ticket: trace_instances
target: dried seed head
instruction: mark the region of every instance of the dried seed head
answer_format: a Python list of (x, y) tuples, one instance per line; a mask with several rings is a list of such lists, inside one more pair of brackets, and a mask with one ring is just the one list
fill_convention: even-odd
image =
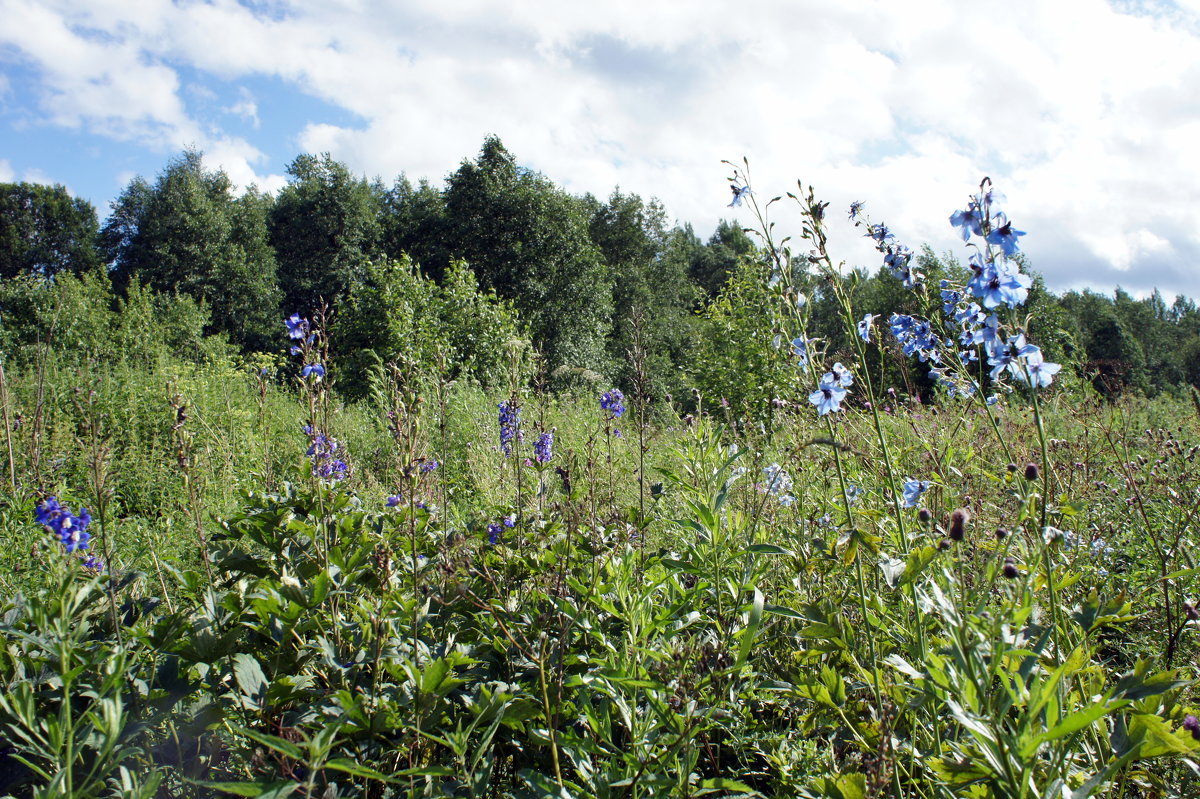
[(949, 530), (949, 537), (956, 541), (962, 541), (965, 536), (965, 530), (966, 526), (969, 521), (969, 512), (964, 508), (957, 508), (951, 515)]

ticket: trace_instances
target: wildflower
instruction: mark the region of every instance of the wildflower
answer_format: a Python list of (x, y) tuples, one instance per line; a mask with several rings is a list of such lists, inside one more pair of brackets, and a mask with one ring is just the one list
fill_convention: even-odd
[(751, 193), (749, 186), (739, 186), (735, 184), (731, 184), (730, 186), (732, 193), (732, 201), (730, 202), (728, 207), (739, 207), (741, 204), (744, 196)]
[(1033, 482), (1039, 480), (1040, 473), (1038, 465), (1033, 462), (1028, 462), (1024, 469), (1024, 476), (1027, 481)]
[(625, 412), (625, 407), (623, 403), (624, 397), (623, 393), (618, 389), (614, 388), (609, 391), (604, 393), (601, 397), (600, 404), (601, 408), (606, 411), (608, 420), (618, 418)]
[(402, 497), (398, 495), (387, 496), (385, 506), (390, 508), (399, 506), (402, 501)]
[(911, 508), (916, 507), (922, 494), (926, 492), (931, 486), (931, 482), (914, 479), (907, 479), (903, 487), (903, 496), (902, 507), (907, 508)]
[(520, 423), (520, 409), (514, 400), (507, 400), (499, 403), (498, 422), (501, 448), (505, 456), (512, 455), (512, 446), (514, 439), (521, 440)]
[(789, 493), (793, 485), (793, 480), (779, 464), (771, 464), (764, 468), (764, 483), (762, 489), (765, 493), (777, 497), (782, 504), (789, 505), (795, 500)]
[(861, 211), (864, 205), (864, 203), (860, 201), (853, 201), (849, 207), (849, 220), (856, 221), (857, 217)]
[(90, 554), (85, 557), (81, 557), (81, 565), (83, 569), (98, 574), (104, 571), (104, 566), (103, 561), (94, 554)]
[(318, 478), (337, 482), (348, 476), (349, 472), (348, 464), (339, 455), (341, 444), (335, 439), (315, 430), (310, 426), (305, 426), (310, 436), (310, 445), (305, 454), (312, 460), (312, 474)]
[(503, 526), (510, 529), (514, 527), (516, 523), (516, 518), (515, 514), (509, 514), (502, 519)]
[(881, 223), (868, 226), (868, 232), (864, 235), (873, 239), (878, 245), (882, 246), (887, 240), (895, 238), (885, 224)]
[(1024, 231), (1016, 230), (1008, 220), (1005, 214), (1001, 212), (993, 216), (992, 227), (986, 238), (986, 242), (1000, 247), (1006, 256), (1012, 257), (1019, 249), (1017, 238), (1026, 234)]
[(1009, 579), (1014, 579), (1019, 576), (1019, 571), (1016, 565), (1015, 560), (1011, 557), (1006, 557), (1003, 566), (1003, 575)]
[(289, 338), (296, 340), (304, 339), (308, 334), (310, 325), (308, 320), (302, 318), (297, 314), (293, 314), (285, 320), (285, 324)]
[(1187, 731), (1190, 732), (1194, 740), (1200, 741), (1200, 720), (1194, 715), (1188, 714), (1183, 721), (1182, 728)]
[(791, 346), (791, 352), (798, 360), (798, 365), (802, 368), (806, 367), (808, 362), (808, 342), (803, 336), (792, 339)]
[(61, 504), (54, 495), (39, 503), (35, 510), (35, 521), (59, 538), (60, 543), (68, 553), (87, 549), (91, 535), (85, 531), (92, 519), (86, 508), (81, 508), (79, 516), (73, 515), (68, 507)]
[(833, 379), (833, 375), (830, 371), (824, 375), (817, 389), (809, 395), (809, 401), (817, 407), (820, 416), (830, 412), (836, 412), (840, 410), (840, 404), (844, 399), (847, 393), (846, 389), (842, 387)]
[(848, 369), (839, 362), (835, 363), (830, 372), (827, 372), (823, 377), (823, 382), (827, 381), (835, 383), (843, 387), (850, 387), (853, 383), (853, 378)]
[(976, 199), (972, 198), (968, 205), (967, 209), (958, 211), (951, 215), (950, 220), (951, 225), (960, 229), (960, 233), (964, 242), (968, 242), (972, 234), (979, 236), (983, 235), (981, 224), (982, 221), (978, 204)]
[(846, 501), (851, 505), (856, 504), (864, 492), (858, 485), (851, 485), (847, 486), (845, 494)]
[(326, 373), (324, 366), (319, 363), (312, 363), (304, 366), (301, 371), (301, 377), (306, 378), (312, 375), (318, 380), (324, 377)]
[(865, 343), (870, 343), (870, 336), (871, 328), (875, 315), (868, 313), (857, 323), (858, 334)]
[(539, 464), (544, 464), (549, 462), (552, 458), (552, 449), (554, 437), (554, 430), (544, 432), (539, 436), (534, 445), (534, 460)]
[(486, 528), (488, 533), (488, 543), (491, 545), (496, 545), (503, 531), (503, 529), (499, 523), (489, 523)]
[(420, 471), (423, 473), (429, 473), (437, 469), (440, 464), (436, 459), (429, 459), (421, 462), (420, 467)]

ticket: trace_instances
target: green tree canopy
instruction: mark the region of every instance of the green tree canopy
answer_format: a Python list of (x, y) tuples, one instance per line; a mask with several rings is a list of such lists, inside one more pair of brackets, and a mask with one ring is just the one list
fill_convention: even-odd
[(288, 166), (289, 184), (280, 191), (272, 209), (269, 222), (270, 239), (277, 256), (284, 311), (309, 314), (324, 301), (332, 304), (345, 296), (353, 283), (362, 278), (366, 265), (381, 254), (381, 217), (384, 191), (361, 177), (354, 177), (346, 166), (326, 153), (319, 156), (306, 154), (298, 157)]
[(80, 274), (90, 271), (101, 263), (96, 247), (99, 224), (94, 207), (86, 200), (72, 197), (63, 185), (50, 186), (23, 182), (0, 185), (0, 277), (6, 278), (23, 275), (51, 278), (62, 271)]
[(186, 293), (211, 308), (211, 330), (225, 331), (244, 348), (267, 348), (277, 336), (278, 297), (275, 260), (265, 238), (269, 200), (252, 188), (239, 198), (234, 196), (232, 183), (223, 171), (205, 169), (201, 152), (190, 149), (171, 161), (152, 186), (141, 177), (134, 179), (113, 204), (113, 211), (100, 236), (105, 257), (113, 264), (114, 283), (123, 290), (134, 279), (156, 291)]

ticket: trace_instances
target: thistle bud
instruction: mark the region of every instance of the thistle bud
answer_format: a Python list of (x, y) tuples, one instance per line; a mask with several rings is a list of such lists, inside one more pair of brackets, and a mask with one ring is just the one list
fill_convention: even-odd
[(926, 508), (921, 508), (918, 512), (918, 519), (922, 524), (926, 525), (930, 524), (933, 519), (932, 513)]
[(949, 536), (952, 540), (961, 541), (965, 538), (965, 529), (969, 519), (969, 512), (964, 508), (958, 508), (951, 515), (949, 530)]
[(1027, 481), (1033, 482), (1038, 480), (1040, 475), (1040, 471), (1036, 463), (1030, 462), (1025, 465), (1024, 476)]
[(1008, 536), (1008, 532), (1006, 528), (1002, 527), (998, 527), (995, 531), (994, 536), (997, 541), (1002, 541)]
[(1015, 560), (1011, 557), (1006, 557), (1004, 563), (1002, 572), (1005, 577), (1009, 579), (1014, 579), (1019, 576), (1019, 571), (1016, 565)]

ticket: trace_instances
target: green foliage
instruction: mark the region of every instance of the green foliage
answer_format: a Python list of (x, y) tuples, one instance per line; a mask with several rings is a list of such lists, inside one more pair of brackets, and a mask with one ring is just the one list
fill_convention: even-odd
[(362, 277), (364, 268), (380, 253), (380, 215), (384, 192), (363, 178), (355, 178), (346, 166), (325, 153), (320, 156), (300, 155), (288, 167), (289, 184), (279, 193), (270, 212), (269, 226), (271, 243), (278, 261), (279, 284), (283, 293), (283, 307), (286, 312), (309, 316), (324, 303), (336, 305)]
[(225, 172), (205, 170), (201, 153), (190, 149), (170, 163), (152, 186), (139, 177), (130, 183), (114, 204), (114, 210), (100, 236), (108, 260), (114, 264), (113, 281), (122, 290), (136, 280), (159, 292), (186, 294), (208, 307), (211, 316), (209, 332), (222, 331), (246, 349), (265, 348), (275, 331), (279, 299), (274, 255), (266, 243), (265, 214), (270, 201), (253, 190), (235, 199), (232, 184)]
[(785, 336), (775, 323), (771, 311), (776, 299), (767, 286), (768, 267), (760, 261), (745, 260), (740, 262), (723, 287), (719, 296), (704, 310), (696, 355), (691, 367), (698, 388), (710, 406), (719, 401), (727, 402), (736, 412), (761, 417), (770, 412), (772, 399), (781, 396), (792, 383), (796, 372), (795, 360), (789, 358), (791, 336)]
[(72, 197), (63, 185), (48, 186), (28, 183), (0, 184), (0, 278), (10, 278), (24, 275), (50, 279), (61, 272), (84, 273), (99, 266), (100, 258), (96, 248), (99, 224), (94, 207), (85, 200)]
[(514, 303), (551, 371), (561, 368), (608, 372), (605, 344), (611, 324), (612, 293), (604, 263), (588, 232), (588, 219), (584, 205), (539, 174), (522, 168), (496, 137), (487, 139), (476, 161), (465, 161), (448, 180), (444, 196), (454, 256), (469, 262), (485, 288)]
[(341, 386), (350, 397), (365, 397), (370, 369), (382, 363), (403, 362), (419, 371), (434, 371), (450, 379), (467, 379), (489, 388), (508, 384), (513, 347), (519, 354), (529, 346), (522, 337), (512, 305), (478, 289), (473, 271), (461, 261), (451, 264), (440, 285), (422, 275), (407, 257), (399, 262), (379, 262), (366, 267), (363, 280), (355, 283), (332, 324), (331, 339), (335, 352), (348, 354), (335, 361)]

